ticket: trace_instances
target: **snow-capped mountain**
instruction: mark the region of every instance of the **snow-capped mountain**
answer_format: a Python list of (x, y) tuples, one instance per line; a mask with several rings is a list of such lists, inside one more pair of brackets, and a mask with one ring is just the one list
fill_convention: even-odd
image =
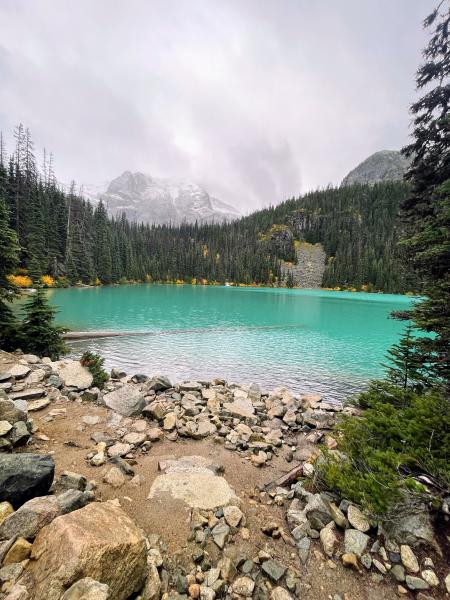
[(103, 201), (111, 215), (125, 214), (129, 220), (160, 224), (180, 224), (184, 222), (219, 222), (236, 219), (241, 215), (234, 207), (210, 196), (206, 190), (193, 182), (170, 179), (155, 178), (139, 172), (126, 171), (111, 182), (105, 192), (97, 194), (97, 198)]

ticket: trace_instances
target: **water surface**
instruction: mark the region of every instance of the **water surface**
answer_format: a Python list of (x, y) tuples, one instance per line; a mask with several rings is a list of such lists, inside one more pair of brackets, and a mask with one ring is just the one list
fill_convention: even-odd
[(398, 340), (403, 325), (389, 318), (390, 311), (405, 309), (412, 300), (405, 296), (313, 290), (157, 285), (156, 284), (51, 290), (50, 299), (59, 310), (58, 321), (74, 330), (94, 330), (152, 332), (150, 335), (72, 341), (71, 346), (78, 355), (86, 349), (102, 353), (107, 367), (120, 367), (130, 374), (138, 372), (166, 374), (175, 381), (223, 377), (229, 381), (258, 382), (267, 390), (282, 384), (296, 392), (317, 392), (328, 398), (343, 399), (362, 389), (369, 379), (381, 375), (383, 370), (380, 365), (389, 346)]

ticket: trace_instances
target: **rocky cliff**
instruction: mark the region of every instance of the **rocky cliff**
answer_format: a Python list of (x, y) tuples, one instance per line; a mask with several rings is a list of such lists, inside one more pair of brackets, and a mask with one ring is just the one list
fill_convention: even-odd
[(410, 162), (398, 151), (383, 150), (373, 154), (363, 161), (344, 178), (342, 182), (342, 186), (348, 186), (356, 183), (372, 185), (379, 182), (394, 181), (402, 180)]

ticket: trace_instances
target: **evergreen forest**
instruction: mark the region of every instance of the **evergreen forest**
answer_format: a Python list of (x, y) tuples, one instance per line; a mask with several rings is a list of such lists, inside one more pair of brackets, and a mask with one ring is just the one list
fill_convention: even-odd
[(399, 237), (397, 215), (400, 203), (407, 197), (408, 184), (400, 182), (333, 188), (315, 191), (256, 212), (233, 222), (218, 224), (150, 225), (130, 222), (124, 217), (110, 217), (102, 201), (94, 205), (82, 198), (73, 182), (68, 190), (59, 185), (54, 172), (53, 157), (45, 154), (42, 167), (38, 167), (29, 130), (20, 125), (15, 129), (15, 149), (8, 157), (4, 142), (0, 141), (0, 202), (4, 203), (10, 221), (6, 224), (15, 231), (20, 249), (20, 262), (15, 281), (50, 281), (58, 285), (89, 284), (105, 284), (133, 281), (254, 284), (259, 285), (292, 285), (282, 268), (283, 261), (296, 262), (296, 243), (322, 243), (327, 255), (323, 286), (394, 292), (412, 291), (417, 287), (403, 270), (397, 242)]

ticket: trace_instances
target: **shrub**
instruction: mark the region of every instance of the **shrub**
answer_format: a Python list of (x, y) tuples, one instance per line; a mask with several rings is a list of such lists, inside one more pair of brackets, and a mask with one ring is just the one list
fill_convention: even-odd
[(25, 352), (36, 354), (39, 356), (49, 356), (52, 360), (56, 360), (63, 354), (67, 353), (67, 347), (61, 335), (66, 331), (63, 327), (54, 325), (54, 317), (57, 311), (48, 304), (45, 292), (42, 288), (38, 288), (35, 294), (33, 294), (24, 306), (24, 318), (20, 330), (20, 346)]
[(40, 283), (46, 287), (53, 287), (55, 286), (55, 282), (54, 278), (49, 275), (42, 275), (40, 278)]
[(103, 368), (104, 358), (97, 354), (93, 353), (89, 351), (83, 353), (80, 362), (83, 366), (87, 367), (93, 376), (93, 385), (101, 389), (102, 389), (104, 384), (109, 378), (107, 372)]
[(344, 417), (339, 427), (340, 437), (339, 448), (345, 457), (335, 453), (325, 452), (323, 460), (319, 461), (318, 472), (326, 486), (337, 491), (346, 498), (362, 505), (372, 513), (385, 513), (401, 501), (406, 491), (418, 494), (425, 492), (425, 487), (415, 479), (418, 475), (427, 474), (441, 490), (450, 490), (450, 404), (439, 391), (434, 390), (420, 395), (384, 382), (373, 382), (368, 391), (361, 395), (362, 404), (369, 407), (361, 417)]
[(31, 278), (29, 276), (25, 275), (8, 275), (7, 278), (10, 283), (14, 286), (21, 288), (27, 288), (31, 287), (33, 283)]

